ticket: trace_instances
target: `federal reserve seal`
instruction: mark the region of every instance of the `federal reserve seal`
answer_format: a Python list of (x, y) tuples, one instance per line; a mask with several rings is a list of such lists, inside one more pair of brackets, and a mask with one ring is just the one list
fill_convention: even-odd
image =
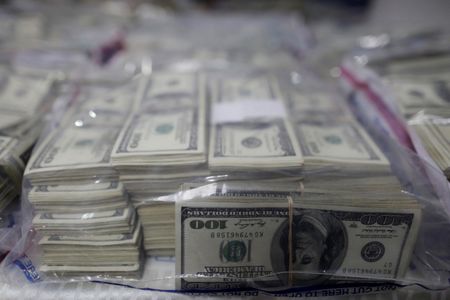
[(262, 141), (259, 138), (255, 137), (248, 137), (244, 139), (243, 139), (241, 143), (244, 147), (252, 149), (260, 147), (262, 145)]
[(74, 147), (85, 147), (93, 145), (95, 142), (94, 140), (90, 139), (82, 139), (77, 141), (76, 141), (74, 145)]
[(375, 262), (379, 260), (384, 256), (385, 251), (385, 247), (382, 243), (375, 241), (373, 241), (368, 243), (363, 247), (361, 251), (361, 255), (364, 260), (368, 262)]
[(325, 141), (326, 141), (331, 144), (340, 144), (342, 143), (342, 139), (339, 136), (335, 135), (328, 135), (324, 137)]
[(165, 123), (165, 124), (158, 125), (155, 130), (157, 134), (167, 134), (171, 132), (174, 128), (172, 124)]
[(221, 256), (221, 260), (224, 260), (230, 262), (239, 262), (243, 260), (246, 256), (247, 252), (247, 248), (244, 242), (236, 240), (232, 240), (221, 244), (220, 254)]

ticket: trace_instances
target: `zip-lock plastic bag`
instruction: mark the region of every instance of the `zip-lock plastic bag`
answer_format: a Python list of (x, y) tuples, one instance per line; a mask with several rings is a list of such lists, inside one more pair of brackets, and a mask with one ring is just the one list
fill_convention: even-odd
[[(94, 86), (82, 91), (56, 127), (43, 136), (27, 168), (23, 207), (29, 217), (30, 230), (5, 260), (2, 273), (10, 283), (24, 275), (31, 281), (68, 281), (91, 280), (148, 289), (191, 293), (260, 290), (270, 293), (334, 290), (359, 286), (370, 287), (374, 293), (376, 287), (422, 285), (434, 289), (447, 287), (446, 230), (449, 219), (424, 170), (425, 162), (386, 137), (373, 139), (354, 119), (334, 88), (319, 90), (308, 84), (308, 76), (293, 72), (284, 78), (262, 71), (236, 76), (165, 72), (140, 77), (116, 89), (107, 90)], [(196, 129), (197, 134), (181, 135)], [(295, 157), (287, 149), (294, 149)], [(286, 148), (286, 137), (291, 146)], [(231, 111), (223, 115), (219, 111)]]

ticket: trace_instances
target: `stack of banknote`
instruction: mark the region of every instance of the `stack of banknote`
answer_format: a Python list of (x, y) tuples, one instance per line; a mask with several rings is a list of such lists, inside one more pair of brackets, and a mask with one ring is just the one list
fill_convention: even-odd
[(334, 190), (322, 189), (325, 194), (318, 196), (309, 191), (308, 184), (299, 189), (297, 184), (280, 192), (277, 188), (272, 191), (269, 184), (221, 182), (183, 190), (176, 205), (176, 270), (178, 277), (178, 288), (185, 289), (200, 288), (204, 289), (237, 288), (253, 285), (266, 288), (275, 287), (302, 287), (351, 278), (390, 279), (402, 278), (409, 264), (420, 224), (421, 214), (420, 207), (414, 198), (398, 193), (395, 199), (381, 195), (366, 197), (367, 193), (360, 193), (358, 200), (346, 197), (354, 192), (350, 188), (346, 194), (336, 196)]
[(129, 192), (133, 201), (145, 198), (176, 192), (180, 184), (188, 178), (195, 176), (207, 176), (205, 140), (206, 123), (206, 89), (205, 80), (201, 75), (193, 74), (161, 73), (142, 80), (138, 95), (139, 99), (134, 103), (134, 111), (125, 123), (115, 144), (111, 155), (114, 168), (119, 171), (121, 180)]
[(304, 91), (292, 87), (286, 89), (289, 109), (292, 117), (305, 162), (304, 167), (305, 173), (310, 173), (324, 171), (328, 176), (333, 172), (337, 178), (353, 174), (386, 175), (392, 176), (389, 162), (381, 150), (362, 126), (354, 119), (337, 92), (312, 90)]
[(113, 145), (135, 97), (137, 85), (134, 81), (112, 90), (109, 86), (82, 86), (74, 103), (68, 110), (58, 126), (46, 135), (34, 152), (24, 174), (31, 184), (28, 198), (33, 205), (37, 213), (33, 220), (33, 225), (41, 237), (39, 244), (43, 251), (41, 271), (56, 274), (87, 275), (134, 276), (141, 271), (141, 246), (142, 240), (141, 227), (134, 208), (130, 205), (123, 185), (118, 180), (117, 172), (112, 167), (110, 155)]
[(433, 116), (418, 116), (410, 121), (409, 125), (413, 127), (420, 138), (426, 150), (437, 166), (441, 169), (448, 180), (450, 180), (450, 114), (448, 118), (444, 118)]
[(272, 176), (292, 170), (296, 173), (303, 165), (303, 159), (301, 150), (283, 100), (277, 81), (269, 76), (256, 74), (251, 76), (232, 77), (219, 79), (211, 83), (211, 124), (209, 140), (209, 152), (208, 165), (210, 170), (218, 172), (251, 172), (263, 174), (274, 172)]
[(53, 84), (51, 80), (19, 76), (5, 73), (1, 73), (0, 76), (0, 212), (20, 194), (22, 178), (24, 166), (28, 160), (32, 148), (39, 136), (43, 127), (43, 118), (46, 111), (48, 111), (53, 101), (53, 97), (51, 96)]
[(401, 112), (405, 117), (410, 117), (418, 113), (423, 113), (445, 117), (450, 117), (450, 77), (446, 80), (431, 80), (427, 79), (421, 80), (407, 80), (401, 79), (390, 81)]
[(447, 178), (450, 179), (450, 146), (449, 142), (450, 138), (450, 132), (449, 128), (450, 120), (450, 75), (449, 71), (450, 63), (450, 55), (424, 58), (416, 61), (410, 61), (407, 65), (404, 61), (399, 67), (397, 63), (391, 63), (392, 67), (389, 70), (388, 81), (393, 91), (395, 99), (401, 113), (406, 117), (411, 128), (416, 132), (428, 154), (436, 164), (444, 173)]
[[(209, 173), (206, 163), (206, 142), (205, 137), (206, 129), (206, 86), (205, 79), (202, 75), (187, 73), (156, 73), (150, 77), (142, 79), (138, 94), (138, 98), (134, 104), (134, 111), (125, 123), (112, 151), (112, 163), (114, 167), (120, 174), (120, 180), (128, 191), (133, 204), (144, 200), (150, 206), (156, 205), (151, 201), (160, 196), (176, 193), (181, 184), (195, 177), (206, 177)], [(166, 247), (159, 247), (156, 252), (152, 251), (152, 239), (164, 237), (164, 226), (160, 229), (145, 226), (152, 220), (152, 215), (142, 214), (138, 207), (138, 211), (144, 230), (144, 245), (148, 254), (173, 255), (173, 246), (169, 247), (170, 253), (166, 251)], [(161, 205), (170, 211), (173, 219), (173, 203), (166, 202)]]
[(109, 276), (137, 276), (141, 270), (141, 245), (142, 235), (141, 227), (137, 219), (135, 211), (132, 207), (124, 208), (106, 211), (93, 211), (89, 213), (41, 213), (36, 215), (33, 220), (34, 228), (43, 235), (39, 242), (43, 252), (40, 269), (41, 271), (61, 275), (72, 275), (105, 274)]

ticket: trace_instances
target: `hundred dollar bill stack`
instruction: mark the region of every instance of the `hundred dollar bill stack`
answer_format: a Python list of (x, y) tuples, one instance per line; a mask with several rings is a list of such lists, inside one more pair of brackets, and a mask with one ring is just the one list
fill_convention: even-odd
[(43, 253), (40, 270), (51, 274), (81, 276), (85, 275), (126, 276), (137, 276), (141, 270), (141, 246), (142, 238), (141, 227), (134, 209), (128, 202), (127, 196), (110, 161), (110, 154), (116, 138), (132, 104), (138, 87), (135, 81), (111, 90), (109, 86), (88, 86), (81, 90), (76, 102), (66, 114), (58, 127), (47, 135), (35, 151), (24, 173), (32, 185), (28, 197), (37, 212), (33, 220), (33, 225), (42, 237), (39, 242)]
[(294, 88), (288, 88), (286, 96), (296, 132), (305, 161), (304, 168), (307, 173), (321, 172), (321, 177), (333, 177), (337, 180), (343, 177), (354, 176), (393, 176), (389, 162), (385, 156), (363, 127), (358, 124), (336, 93), (317, 91), (300, 91)]
[(211, 184), (185, 191), (176, 205), (176, 268), (178, 289), (208, 289), (237, 288), (254, 285), (264, 288), (277, 287), (300, 287), (353, 279), (385, 280), (402, 278), (409, 264), (421, 219), (420, 207), (414, 198), (404, 195), (401, 202), (392, 202), (388, 199), (360, 197), (357, 201), (345, 198), (335, 199), (332, 191), (325, 197), (316, 197), (309, 192), (306, 184), (303, 192), (280, 193), (270, 190), (270, 186), (248, 189), (245, 185), (225, 182)]
[(42, 119), (52, 102), (53, 98), (51, 95), (52, 87), (52, 80), (33, 78), (21, 76), (0, 74), (0, 212), (20, 194), (24, 166), (28, 160), (32, 147), (39, 136), (43, 123)]
[[(292, 113), (296, 131), (302, 150), (305, 162), (304, 166), (305, 174), (304, 183), (307, 191), (311, 192), (315, 195), (337, 201), (341, 199), (358, 201), (363, 193), (367, 199), (373, 196), (378, 200), (391, 201), (399, 203), (404, 197), (401, 192), (402, 188), (399, 181), (392, 171), (389, 161), (364, 128), (358, 124), (344, 104), (343, 99), (339, 99), (338, 93), (314, 90), (300, 91), (295, 88), (286, 88), (289, 109)], [(331, 195), (329, 191), (334, 191)]]
[(226, 78), (212, 83), (212, 103), (209, 158), (208, 163), (210, 170), (221, 172), (227, 171), (240, 173), (251, 172), (256, 176), (266, 173), (272, 175), (291, 171), (296, 172), (303, 166), (303, 157), (291, 123), (288, 117), (278, 84), (273, 78), (258, 75), (241, 78)]
[[(205, 78), (199, 74), (156, 73), (144, 82), (144, 89), (135, 105), (135, 113), (130, 115), (117, 140), (112, 153), (112, 162), (114, 166), (120, 173), (120, 179), (130, 193), (132, 201), (136, 203), (141, 200), (150, 200), (160, 196), (177, 192), (179, 185), (195, 176), (207, 176), (208, 172), (206, 164), (205, 136), (206, 128), (206, 89)], [(148, 211), (137, 208), (144, 228), (144, 246), (148, 254), (173, 255), (173, 248), (174, 242), (172, 233), (167, 239), (167, 231), (173, 230), (173, 205), (162, 202), (151, 202)]]

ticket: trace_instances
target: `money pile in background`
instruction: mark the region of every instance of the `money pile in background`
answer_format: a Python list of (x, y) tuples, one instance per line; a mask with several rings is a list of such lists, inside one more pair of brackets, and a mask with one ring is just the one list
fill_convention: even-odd
[[(371, 278), (390, 279), (402, 277), (409, 264), (420, 223), (421, 215), (420, 206), (414, 198), (404, 195), (396, 201), (374, 195), (368, 197), (366, 190), (361, 194), (352, 190), (353, 196), (360, 195), (358, 199), (348, 198), (348, 194), (336, 196), (333, 190), (328, 190), (325, 195), (315, 195), (305, 183), (304, 190), (295, 185), (289, 187), (255, 182), (249, 183), (224, 182), (207, 185), (193, 189), (185, 188), (176, 205), (176, 244), (177, 261), (178, 287), (183, 289), (202, 288), (239, 288), (249, 284), (267, 288), (272, 287), (309, 286), (344, 278), (355, 278), (370, 274)], [(195, 274), (198, 276), (182, 276), (187, 274)]]
[(450, 178), (450, 132), (449, 128), (450, 120), (450, 55), (446, 52), (437, 54), (414, 56), (403, 59), (389, 61), (385, 62), (384, 74), (393, 91), (397, 106), (402, 114), (408, 119), (409, 126), (416, 132), (429, 155), (449, 180)]
[(42, 236), (39, 242), (43, 251), (41, 271), (56, 274), (74, 275), (93, 274), (106, 274), (112, 276), (135, 276), (141, 272), (141, 243), (142, 239), (141, 228), (134, 208), (129, 205), (126, 193), (110, 161), (110, 155), (113, 145), (135, 96), (136, 84), (132, 83), (112, 89), (107, 85), (98, 85), (86, 86), (79, 94), (76, 102), (66, 113), (58, 127), (49, 133), (34, 152), (26, 169), (25, 174), (32, 186), (29, 196), (30, 201), (38, 212), (33, 220), (33, 225)]
[(418, 117), (410, 121), (409, 124), (416, 131), (429, 155), (437, 165), (443, 172), (449, 181), (450, 179), (450, 118), (442, 118), (430, 116), (430, 117), (422, 116), (424, 117)]
[(5, 76), (7, 75), (0, 76), (0, 191), (0, 212), (13, 200), (20, 195), (22, 184), (22, 177), (25, 165), (28, 160), (32, 147), (38, 138), (44, 124), (44, 113), (49, 110), (53, 99), (51, 95), (53, 82), (50, 80), (13, 75)]
[(400, 80), (392, 81), (392, 86), (401, 111), (405, 117), (409, 118), (418, 113), (424, 113), (430, 115), (435, 115), (450, 118), (450, 77), (447, 81), (441, 80), (437, 80), (433, 81), (429, 80)]

